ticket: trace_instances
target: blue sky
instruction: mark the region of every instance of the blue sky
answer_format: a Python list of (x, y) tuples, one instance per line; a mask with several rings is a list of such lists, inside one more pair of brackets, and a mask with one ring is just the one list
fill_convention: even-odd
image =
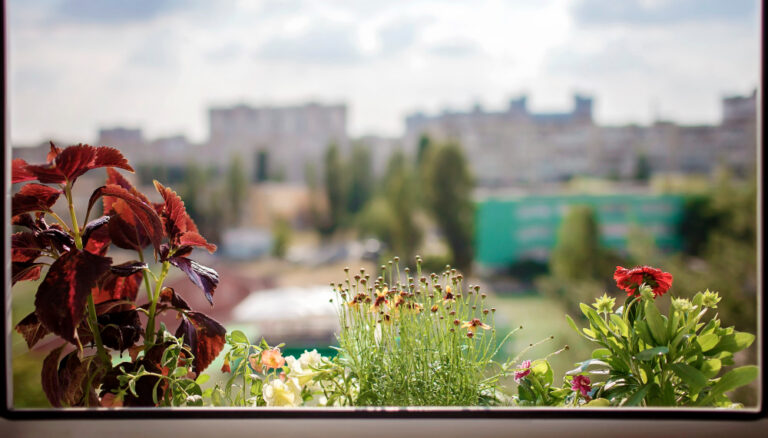
[(479, 103), (489, 110), (501, 110), (510, 98), (525, 92), (534, 111), (568, 110), (574, 91), (595, 95), (597, 122), (608, 124), (647, 123), (656, 115), (686, 123), (713, 123), (719, 120), (721, 96), (748, 93), (757, 85), (759, 72), (758, 2), (738, 0), (580, 0), (503, 1), (415, 0), (372, 1), (304, 0), (235, 1), (110, 0), (11, 0), (8, 6), (9, 32), (9, 68), (11, 137), (14, 144), (35, 143), (49, 138), (93, 142), (99, 126), (141, 126), (149, 137), (183, 133), (200, 142), (207, 138), (207, 107), (239, 103), (283, 105), (312, 101), (349, 104), (350, 134), (400, 135), (404, 116), (414, 111), (437, 112), (447, 107), (458, 111)]

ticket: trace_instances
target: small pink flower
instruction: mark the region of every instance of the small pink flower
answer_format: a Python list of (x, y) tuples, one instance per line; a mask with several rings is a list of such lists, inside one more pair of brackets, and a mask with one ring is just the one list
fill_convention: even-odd
[(530, 374), (531, 370), (531, 362), (530, 360), (526, 360), (521, 363), (521, 370), (515, 372), (514, 379), (517, 384), (520, 380)]
[(261, 356), (261, 362), (264, 367), (269, 368), (278, 368), (282, 367), (285, 363), (285, 359), (281, 354), (279, 349), (273, 348), (274, 349), (266, 350), (262, 351)]
[(589, 398), (589, 393), (592, 389), (590, 379), (586, 376), (578, 375), (573, 378), (572, 385), (572, 390), (581, 392), (582, 396)]

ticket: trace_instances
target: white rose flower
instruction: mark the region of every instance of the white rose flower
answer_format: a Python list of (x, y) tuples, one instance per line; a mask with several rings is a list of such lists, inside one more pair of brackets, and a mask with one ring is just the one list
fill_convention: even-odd
[(302, 401), (301, 392), (301, 387), (295, 378), (288, 378), (284, 381), (278, 378), (274, 378), (263, 386), (263, 396), (267, 406), (276, 406), (295, 407), (301, 405)]

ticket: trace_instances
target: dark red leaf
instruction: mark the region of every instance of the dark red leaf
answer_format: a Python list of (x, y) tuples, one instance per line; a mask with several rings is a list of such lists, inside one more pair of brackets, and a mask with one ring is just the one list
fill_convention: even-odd
[(59, 399), (63, 405), (72, 406), (85, 406), (87, 400), (89, 405), (94, 406), (98, 405), (97, 399), (94, 389), (88, 385), (89, 380), (97, 382), (101, 380), (100, 375), (98, 375), (103, 373), (91, 358), (81, 361), (78, 356), (77, 351), (73, 351), (64, 357), (59, 365), (58, 377), (59, 381)]
[(75, 331), (83, 317), (87, 298), (97, 281), (109, 268), (111, 264), (111, 259), (82, 251), (73, 250), (64, 254), (51, 265), (36, 294), (35, 301), (36, 314), (43, 325), (50, 331), (75, 344)]
[(34, 231), (39, 231), (40, 228), (36, 225), (34, 218), (30, 214), (26, 213), (21, 215), (13, 216), (12, 219), (11, 224), (17, 226), (22, 226)]
[(86, 246), (91, 235), (100, 228), (107, 224), (110, 220), (110, 216), (103, 216), (96, 219), (92, 220), (83, 228), (82, 235), (82, 241), (84, 246)]
[(157, 181), (153, 181), (157, 190), (162, 196), (164, 200), (163, 208), (160, 214), (166, 233), (173, 247), (190, 246), (204, 247), (211, 253), (216, 250), (216, 246), (207, 242), (199, 233), (198, 229), (191, 217), (187, 214), (184, 203), (178, 195), (172, 189), (165, 187)]
[(41, 239), (47, 240), (51, 246), (55, 247), (60, 252), (66, 252), (75, 247), (75, 243), (73, 237), (68, 233), (58, 228), (51, 227), (39, 232), (38, 235)]
[(29, 262), (33, 261), (39, 257), (45, 245), (43, 245), (38, 237), (32, 232), (19, 232), (12, 235), (11, 243), (12, 255), (12, 262)]
[(99, 315), (98, 318), (102, 340), (105, 346), (117, 350), (122, 351), (132, 346), (139, 340), (142, 330), (138, 312), (135, 310), (110, 312)]
[(175, 292), (173, 288), (168, 287), (164, 287), (161, 291), (160, 296), (160, 303), (170, 303), (172, 307), (179, 309), (187, 310), (191, 310), (188, 304), (179, 296)]
[(107, 252), (111, 243), (108, 226), (103, 226), (94, 229), (83, 242), (85, 250), (97, 255), (104, 256)]
[(52, 207), (62, 192), (58, 189), (40, 184), (30, 183), (22, 187), (19, 192), (13, 195), (12, 200), (12, 217), (20, 214), (32, 211), (50, 211), (51, 205)]
[(143, 278), (143, 272), (140, 271), (128, 276), (121, 276), (109, 271), (100, 280), (98, 285), (93, 289), (94, 302), (97, 304), (112, 300), (124, 300), (135, 301)]
[(48, 163), (50, 163), (61, 153), (61, 149), (55, 146), (55, 145), (51, 140), (50, 143), (50, 150), (47, 155), (46, 159)]
[(226, 330), (221, 324), (204, 314), (198, 312), (190, 311), (182, 318), (182, 322), (176, 333), (176, 337), (184, 335), (184, 343), (189, 346), (194, 355), (193, 370), (198, 374), (205, 370), (218, 355), (224, 347)]
[(214, 270), (185, 257), (178, 257), (174, 256), (169, 258), (170, 263), (177, 267), (186, 273), (190, 280), (204, 291), (206, 299), (213, 305), (213, 294), (219, 282), (219, 278), (218, 273)]
[(12, 184), (23, 182), (30, 181), (37, 179), (34, 173), (31, 172), (27, 169), (28, 163), (24, 160), (20, 158), (12, 159)]
[(12, 285), (15, 285), (18, 281), (33, 280), (39, 279), (42, 268), (44, 265), (43, 263), (23, 262), (12, 262)]
[(42, 325), (39, 321), (36, 314), (32, 312), (18, 323), (14, 329), (25, 339), (29, 349), (32, 349), (45, 335), (49, 333)]
[(40, 182), (47, 183), (64, 183), (68, 181), (73, 184), (77, 178), (86, 172), (96, 168), (109, 166), (122, 168), (126, 170), (133, 171), (121, 153), (113, 148), (103, 146), (98, 148), (88, 145), (80, 144), (75, 146), (71, 146), (64, 149), (54, 157), (53, 161), (45, 165), (27, 165), (26, 170), (35, 175)]
[(130, 206), (124, 200), (116, 199), (112, 206), (111, 214), (113, 218), (109, 225), (109, 237), (118, 248), (140, 251), (152, 243), (139, 219), (133, 212)]
[(51, 351), (43, 362), (41, 376), (41, 380), (42, 388), (46, 396), (53, 407), (62, 407), (60, 399), (61, 390), (60, 389), (58, 371), (60, 354), (66, 344), (62, 344), (61, 346)]
[(122, 277), (126, 277), (142, 271), (148, 267), (147, 263), (136, 261), (129, 261), (117, 265), (113, 265), (110, 269), (111, 272), (116, 275)]
[[(96, 189), (91, 196), (88, 207), (89, 213), (98, 198), (103, 197), (115, 197), (124, 200), (130, 208), (130, 212), (136, 217), (144, 229), (157, 252), (159, 249), (163, 235), (163, 229), (162, 222), (152, 206), (144, 202), (139, 198), (117, 184), (110, 184)], [(120, 218), (129, 221), (126, 217), (122, 216)], [(113, 222), (117, 218), (113, 218), (109, 223)]]

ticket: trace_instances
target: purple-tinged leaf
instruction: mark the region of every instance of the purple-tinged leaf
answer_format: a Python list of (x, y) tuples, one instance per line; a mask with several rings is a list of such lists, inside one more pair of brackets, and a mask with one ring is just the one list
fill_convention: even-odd
[(34, 175), (41, 183), (55, 183), (60, 184), (69, 181), (72, 185), (78, 177), (90, 170), (101, 167), (118, 167), (132, 172), (133, 170), (119, 151), (109, 147), (94, 147), (89, 145), (79, 144), (79, 145), (67, 147), (55, 156), (52, 161), (45, 165), (25, 165), (25, 171)]
[(26, 213), (21, 215), (13, 216), (12, 219), (11, 224), (15, 226), (22, 226), (27, 228), (33, 231), (38, 231), (41, 229), (37, 225), (33, 217), (30, 214)]
[(105, 225), (110, 221), (110, 216), (103, 216), (96, 219), (92, 220), (83, 228), (82, 235), (82, 241), (84, 246), (87, 246), (88, 241), (93, 233)]
[(36, 314), (32, 312), (24, 318), (15, 326), (15, 329), (25, 340), (30, 350), (43, 338), (49, 333), (42, 325), (38, 319)]
[(46, 396), (53, 407), (62, 407), (60, 399), (61, 389), (60, 389), (58, 372), (59, 366), (59, 358), (63, 349), (66, 344), (62, 344), (61, 346), (51, 351), (43, 362), (41, 376), (41, 380), (42, 388)]
[(189, 346), (194, 355), (193, 370), (198, 374), (205, 370), (218, 355), (224, 347), (226, 330), (223, 326), (213, 319), (202, 313), (191, 311), (186, 313), (182, 318), (182, 322), (176, 332), (176, 337), (184, 335), (184, 343)]
[(92, 291), (95, 303), (97, 304), (108, 301), (115, 300), (124, 300), (135, 301), (143, 278), (143, 272), (139, 271), (133, 274), (126, 276), (122, 276), (109, 271), (102, 277)]
[(76, 329), (84, 316), (86, 299), (99, 278), (108, 271), (111, 264), (111, 259), (95, 255), (84, 251), (73, 250), (64, 254), (51, 265), (35, 296), (35, 303), (36, 313), (41, 323), (50, 331), (75, 344)]
[(122, 277), (126, 277), (142, 271), (148, 268), (148, 266), (146, 263), (138, 261), (129, 261), (117, 265), (113, 265), (110, 269), (111, 272), (116, 275)]
[(166, 235), (169, 239), (172, 246), (175, 247), (188, 246), (203, 247), (212, 253), (216, 251), (216, 246), (207, 242), (205, 238), (199, 234), (199, 230), (192, 219), (187, 213), (184, 203), (178, 195), (171, 189), (165, 187), (157, 181), (153, 181), (158, 192), (162, 195), (164, 202), (162, 210), (160, 214), (165, 228)]
[(179, 257), (173, 256), (168, 259), (173, 265), (185, 272), (191, 281), (204, 291), (205, 296), (211, 305), (213, 305), (213, 294), (219, 282), (219, 277), (217, 272), (211, 268), (202, 265), (192, 260), (185, 257)]
[(97, 255), (104, 256), (108, 251), (111, 241), (109, 234), (108, 226), (103, 226), (95, 229), (89, 234), (87, 240), (83, 240), (84, 249), (89, 252)]
[(38, 236), (41, 238), (47, 239), (51, 246), (55, 247), (60, 252), (68, 252), (70, 249), (75, 248), (74, 238), (68, 233), (58, 228), (52, 226), (46, 230), (39, 231)]
[(33, 232), (21, 232), (12, 234), (11, 243), (12, 243), (11, 248), (12, 262), (29, 262), (33, 261), (39, 257), (44, 246)]

